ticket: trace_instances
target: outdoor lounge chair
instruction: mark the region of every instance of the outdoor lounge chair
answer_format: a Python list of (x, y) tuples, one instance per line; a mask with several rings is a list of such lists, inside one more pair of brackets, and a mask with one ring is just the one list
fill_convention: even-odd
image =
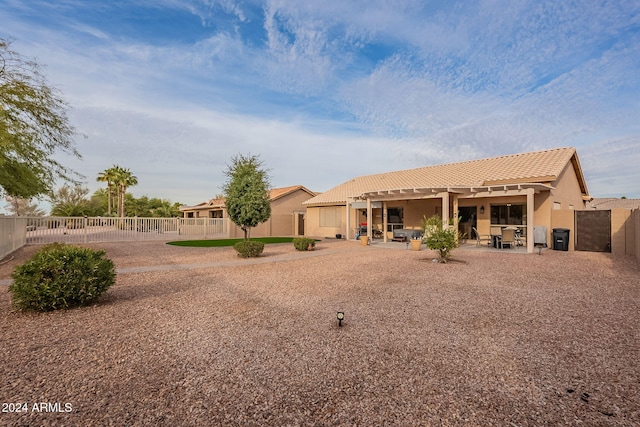
[(472, 226), (472, 229), (476, 237), (477, 245), (478, 247), (482, 242), (486, 242), (488, 246), (489, 245), (491, 244), (491, 236), (487, 234), (480, 234), (476, 228)]
[(515, 229), (511, 228), (504, 228), (502, 231), (501, 240), (500, 244), (502, 249), (504, 249), (505, 245), (509, 245), (510, 248), (513, 248), (516, 243), (515, 233)]

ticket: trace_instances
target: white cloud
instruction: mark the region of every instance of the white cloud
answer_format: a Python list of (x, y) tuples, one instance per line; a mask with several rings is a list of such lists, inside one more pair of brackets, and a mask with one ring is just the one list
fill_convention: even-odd
[[(77, 166), (89, 177), (114, 163), (124, 163), (139, 175), (141, 184), (132, 191), (196, 204), (219, 191), (224, 163), (239, 151), (260, 154), (273, 170), (275, 185), (302, 184), (319, 191), (361, 174), (530, 150), (572, 145), (577, 147), (592, 191), (607, 191), (612, 182), (627, 190), (627, 197), (640, 196), (627, 182), (638, 177), (631, 161), (620, 164), (613, 155), (596, 156), (623, 143), (626, 159), (638, 159), (640, 68), (640, 4), (634, 1), (598, 2), (587, 5), (553, 1), (488, 0), (480, 2), (366, 1), (329, 0), (321, 2), (202, 0), (139, 0), (136, 4), (154, 8), (187, 11), (198, 18), (203, 32), (193, 39), (159, 43), (143, 39), (115, 37), (108, 27), (87, 23), (67, 13), (56, 27), (28, 24), (0, 10), (0, 19), (17, 39), (15, 47), (47, 65), (46, 74), (74, 105), (73, 122), (90, 138), (79, 146), (86, 160)], [(22, 2), (10, 1), (11, 9), (29, 13)], [(73, 10), (73, 1), (48, 8), (53, 14), (57, 7)], [(101, 4), (103, 11), (116, 6)]]
[(579, 152), (580, 161), (586, 178), (590, 193), (593, 197), (617, 197), (640, 198), (640, 169), (637, 162), (640, 158), (640, 136), (635, 136), (606, 139), (583, 147)]

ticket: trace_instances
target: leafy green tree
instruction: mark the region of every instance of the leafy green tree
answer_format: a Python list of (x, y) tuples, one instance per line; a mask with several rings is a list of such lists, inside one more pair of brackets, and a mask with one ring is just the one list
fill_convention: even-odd
[(440, 262), (446, 263), (450, 257), (452, 250), (459, 246), (459, 233), (457, 229), (450, 225), (445, 227), (442, 218), (438, 216), (427, 217), (425, 214), (421, 222), (421, 226), (423, 234), (423, 240), (427, 247), (432, 250), (437, 251)]
[(262, 168), (263, 164), (257, 156), (236, 155), (232, 160), (232, 164), (228, 165), (225, 173), (227, 180), (223, 187), (225, 198), (225, 205), (230, 219), (243, 230), (245, 242), (250, 238), (250, 229), (268, 220), (271, 215), (269, 192), (271, 186), (268, 171)]
[(148, 211), (150, 217), (158, 217), (163, 218), (178, 217), (182, 216), (179, 210), (180, 203), (172, 203), (171, 201), (157, 198), (153, 198), (149, 200), (149, 207)]
[(112, 216), (108, 212), (108, 198), (107, 190), (102, 188), (97, 190), (92, 194), (90, 198), (89, 203), (92, 208), (94, 212), (94, 216)]
[(93, 215), (94, 213), (91, 208), (89, 199), (88, 198), (89, 190), (79, 185), (72, 187), (65, 185), (56, 191), (52, 192), (49, 198), (52, 204), (51, 214), (54, 216), (76, 216)]
[(70, 125), (67, 114), (68, 106), (57, 90), (49, 85), (36, 62), (24, 58), (10, 48), (11, 41), (0, 38), (0, 193), (25, 198), (29, 198), (50, 192), (52, 183), (58, 178), (68, 182), (77, 183), (76, 179), (78, 175), (55, 160), (54, 154), (61, 151), (77, 158), (81, 157), (75, 146), (73, 138), (75, 134), (74, 128)]
[[(136, 198), (128, 192), (125, 196), (125, 203), (127, 216), (150, 217), (158, 217), (165, 218), (182, 216), (179, 210), (181, 203), (173, 203), (168, 200), (156, 198), (149, 198), (146, 196)], [(89, 203), (94, 213), (92, 216), (102, 216), (107, 214), (107, 203), (108, 197), (107, 192), (104, 188), (95, 191), (91, 197)]]
[(44, 216), (45, 212), (43, 209), (39, 208), (37, 204), (31, 201), (33, 199), (27, 199), (18, 197), (10, 196), (6, 196), (5, 199), (7, 203), (6, 207), (9, 212), (13, 215), (18, 216), (24, 216), (35, 217)]

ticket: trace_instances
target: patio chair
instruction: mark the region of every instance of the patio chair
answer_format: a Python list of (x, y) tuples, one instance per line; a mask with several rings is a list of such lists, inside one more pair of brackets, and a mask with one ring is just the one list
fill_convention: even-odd
[(511, 228), (505, 228), (502, 230), (501, 241), (501, 248), (504, 249), (505, 245), (509, 245), (510, 248), (513, 248), (516, 243), (515, 233), (515, 229)]
[(486, 242), (488, 246), (489, 245), (491, 244), (491, 236), (487, 234), (480, 234), (476, 228), (472, 226), (472, 229), (476, 237), (477, 245), (478, 247), (482, 242)]

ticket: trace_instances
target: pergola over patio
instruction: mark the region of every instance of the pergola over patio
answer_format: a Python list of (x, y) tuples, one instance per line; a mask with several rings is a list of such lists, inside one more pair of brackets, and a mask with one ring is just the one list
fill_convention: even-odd
[[(519, 183), (515, 184), (507, 184), (467, 187), (440, 187), (400, 188), (365, 192), (357, 196), (348, 198), (347, 206), (350, 210), (355, 203), (366, 203), (368, 223), (371, 223), (373, 203), (380, 202), (383, 210), (383, 228), (387, 230), (387, 201), (441, 199), (443, 224), (449, 224), (449, 220), (453, 219), (455, 228), (457, 225), (458, 199), (463, 198), (469, 199), (480, 198), (520, 196), (526, 195), (527, 217), (526, 231), (528, 236), (533, 236), (535, 196), (543, 191), (550, 191), (555, 188), (550, 185), (538, 183)], [(527, 252), (534, 252), (534, 241), (530, 237), (527, 241)], [(347, 214), (347, 239), (350, 238), (349, 232), (351, 228), (349, 214)], [(367, 227), (367, 236), (372, 239), (372, 227)], [(383, 232), (383, 240), (387, 242), (387, 234)], [(452, 216), (449, 208), (451, 203), (454, 216)]]

